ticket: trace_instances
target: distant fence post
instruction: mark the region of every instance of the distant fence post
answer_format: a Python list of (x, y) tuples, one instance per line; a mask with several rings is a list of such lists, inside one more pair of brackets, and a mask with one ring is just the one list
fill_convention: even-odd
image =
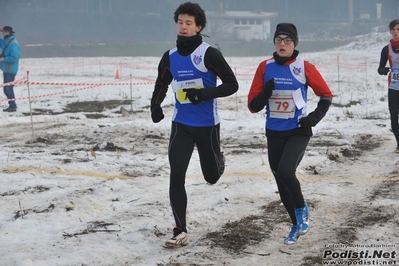
[(132, 87), (132, 74), (130, 74), (130, 94), (131, 106), (131, 110), (129, 111), (133, 112), (133, 98), (132, 94), (133, 96)]
[(33, 123), (33, 119), (31, 103), (30, 91), (29, 80), (29, 72), (31, 71), (26, 71), (27, 73), (27, 84), (28, 92), (29, 104), (30, 114), (31, 122), (32, 138), (32, 143), (34, 140), (34, 134)]
[(340, 93), (340, 75), (339, 60), (339, 55), (337, 55), (337, 71), (338, 85), (338, 90)]

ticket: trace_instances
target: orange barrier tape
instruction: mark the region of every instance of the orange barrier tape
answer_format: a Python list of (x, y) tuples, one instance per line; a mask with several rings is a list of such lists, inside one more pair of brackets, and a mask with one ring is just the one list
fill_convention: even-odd
[(51, 96), (63, 94), (78, 91), (85, 90), (100, 86), (101, 85), (95, 85), (87, 87), (71, 90), (67, 91), (59, 92), (44, 94), (28, 97), (23, 97), (19, 98), (9, 99), (0, 100), (0, 102), (10, 101), (14, 101), (18, 100), (19, 101), (24, 100), (28, 100), (29, 98), (33, 99), (35, 98), (39, 98)]
[[(132, 83), (128, 82), (120, 82), (98, 83), (73, 83), (51, 82), (29, 82), (29, 84), (38, 85), (38, 84), (47, 85), (74, 85), (72, 86), (84, 85), (88, 87), (79, 88), (71, 90), (59, 92), (49, 93), (37, 95), (29, 97), (23, 97), (19, 98), (7, 99), (0, 100), (0, 102), (16, 101), (17, 99), (18, 101), (39, 98), (47, 97), (51, 96), (64, 94), (74, 92), (90, 89), (97, 87), (103, 86), (116, 85), (133, 85), (154, 84), (153, 80), (152, 82), (149, 81), (147, 82)], [(28, 83), (27, 78), (23, 78), (21, 79), (13, 82), (11, 83), (18, 84), (24, 84)], [(1, 85), (6, 85), (10, 83), (6, 83)]]
[(18, 80), (11, 82), (6, 83), (4, 84), (0, 84), (0, 87), (11, 86), (9, 85), (23, 84), (27, 83), (27, 78), (25, 77), (23, 78), (22, 78)]

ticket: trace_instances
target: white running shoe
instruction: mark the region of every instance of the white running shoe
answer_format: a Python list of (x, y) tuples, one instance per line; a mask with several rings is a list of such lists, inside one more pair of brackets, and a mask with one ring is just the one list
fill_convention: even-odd
[(185, 246), (189, 244), (188, 234), (186, 232), (182, 231), (179, 233), (175, 233), (173, 237), (165, 242), (165, 247), (171, 248)]

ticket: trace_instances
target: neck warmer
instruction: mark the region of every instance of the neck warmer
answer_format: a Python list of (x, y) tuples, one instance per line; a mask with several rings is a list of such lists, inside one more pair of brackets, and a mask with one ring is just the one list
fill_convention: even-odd
[(183, 56), (186, 56), (192, 53), (202, 42), (202, 36), (199, 34), (190, 37), (180, 36), (178, 34), (176, 43), (178, 50), (179, 54)]
[(391, 39), (390, 41), (391, 45), (395, 48), (399, 48), (399, 41), (394, 41)]
[(273, 57), (278, 64), (283, 65), (289, 61), (290, 61), (294, 59), (298, 56), (299, 52), (300, 51), (294, 50), (293, 54), (289, 57), (282, 57), (277, 54), (277, 52), (275, 52), (273, 53)]

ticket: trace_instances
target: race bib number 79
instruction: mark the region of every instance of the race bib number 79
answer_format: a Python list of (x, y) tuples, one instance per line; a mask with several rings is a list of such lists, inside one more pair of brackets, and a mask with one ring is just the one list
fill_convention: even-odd
[(288, 90), (275, 90), (269, 100), (269, 103), (270, 117), (275, 118), (286, 119), (293, 118), (295, 114), (295, 103), (293, 98), (292, 91)]

